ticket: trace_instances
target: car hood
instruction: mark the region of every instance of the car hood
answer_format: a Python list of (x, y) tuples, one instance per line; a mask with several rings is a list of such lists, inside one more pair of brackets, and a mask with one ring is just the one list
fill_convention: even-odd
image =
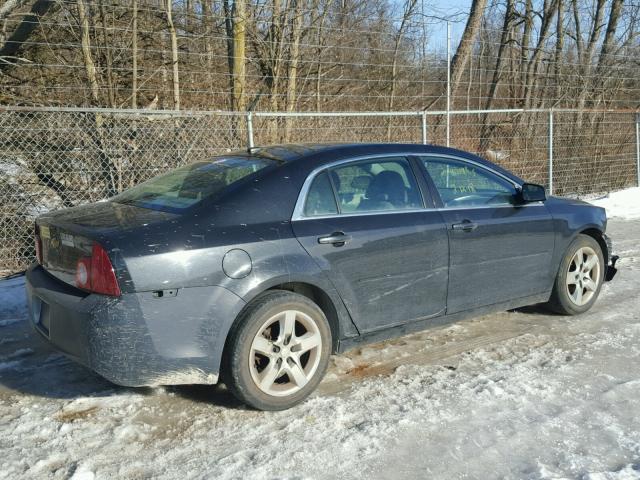
[(582, 200), (571, 198), (562, 198), (553, 196), (549, 196), (546, 201), (549, 203), (558, 204), (571, 205), (582, 206), (586, 206), (596, 208), (601, 208)]

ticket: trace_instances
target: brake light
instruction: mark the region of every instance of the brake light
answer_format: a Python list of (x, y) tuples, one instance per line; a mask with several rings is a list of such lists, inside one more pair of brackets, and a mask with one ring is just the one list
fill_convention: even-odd
[(97, 293), (113, 296), (120, 296), (121, 292), (117, 281), (113, 267), (107, 253), (101, 245), (94, 243), (92, 247), (92, 255), (89, 257), (83, 257), (78, 260), (76, 269), (75, 282), (77, 287), (86, 290)]
[(42, 249), (42, 241), (40, 235), (39, 227), (36, 223), (35, 226), (34, 231), (35, 243), (36, 255), (36, 259), (39, 264), (43, 264)]

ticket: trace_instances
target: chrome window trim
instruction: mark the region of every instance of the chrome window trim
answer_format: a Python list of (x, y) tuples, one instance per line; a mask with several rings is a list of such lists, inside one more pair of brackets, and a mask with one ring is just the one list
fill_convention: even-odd
[[(488, 171), (506, 180), (516, 188), (522, 187), (518, 183), (503, 174), (472, 160), (464, 159), (454, 155), (399, 151), (394, 153), (372, 154), (342, 159), (317, 167), (309, 173), (298, 195), (292, 216), (290, 221), (315, 220), (343, 217), (363, 216), (388, 214), (411, 213), (433, 211), (445, 211), (487, 208), (498, 208), (515, 207), (511, 204), (498, 204), (490, 206), (477, 206), (432, 208), (428, 207), (394, 210), (386, 210), (363, 212), (355, 212), (313, 216), (304, 216), (304, 207), (311, 184), (317, 175), (326, 170), (345, 164), (383, 158), (403, 157), (410, 163), (409, 157), (429, 157), (440, 158), (444, 157), (473, 165)], [(540, 202), (535, 204), (527, 204), (518, 206), (518, 208), (544, 205)], [(420, 191), (420, 196), (424, 206), (425, 199)]]
[(527, 208), (543, 206), (542, 202), (519, 205), (505, 204), (497, 204), (494, 206), (480, 206), (432, 208), (420, 208), (397, 210), (385, 210), (362, 212), (358, 212), (339, 214), (335, 214), (312, 216), (297, 218), (292, 218), (292, 221), (323, 220), (335, 218), (352, 217), (356, 217), (391, 214), (405, 214), (418, 213), (451, 211), (466, 210), (475, 210), (491, 208)]

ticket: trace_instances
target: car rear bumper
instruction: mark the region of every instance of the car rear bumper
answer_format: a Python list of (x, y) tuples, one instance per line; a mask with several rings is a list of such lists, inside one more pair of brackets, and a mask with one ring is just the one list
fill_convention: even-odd
[(55, 278), (37, 264), (26, 271), (26, 283), (30, 322), (36, 332), (61, 352), (116, 384), (128, 386), (148, 386), (178, 384), (212, 384), (217, 382), (221, 357), (229, 324), (245, 304), (240, 298), (222, 287), (197, 287), (178, 290), (178, 296), (159, 298), (151, 292), (129, 293), (116, 298), (83, 292)]

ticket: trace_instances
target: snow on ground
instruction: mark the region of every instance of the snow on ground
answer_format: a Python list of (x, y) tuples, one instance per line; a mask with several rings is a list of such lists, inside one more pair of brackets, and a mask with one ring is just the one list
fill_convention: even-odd
[(635, 219), (640, 218), (640, 187), (637, 187), (610, 193), (606, 197), (590, 200), (588, 201), (595, 205), (605, 208), (607, 211), (608, 218), (614, 218)]
[[(640, 479), (640, 297), (636, 291), (640, 282), (640, 221), (610, 221), (609, 231), (621, 256), (619, 275), (605, 287), (596, 307), (579, 317), (553, 316), (536, 307), (496, 314), (362, 348), (333, 358), (331, 369), (317, 396), (289, 411), (273, 413), (249, 411), (235, 401), (222, 387), (181, 387), (150, 389), (119, 388), (53, 351), (29, 333), (24, 308), (19, 312), (21, 321), (0, 326), (0, 390), (0, 478), (93, 478), (348, 479), (479, 478), (619, 480)], [(19, 279), (0, 283), (0, 302), (18, 298)], [(1, 318), (15, 318), (15, 312)]]
[[(6, 280), (2, 280), (0, 292), (0, 327), (5, 327), (14, 323), (21, 322), (24, 320), (26, 313), (26, 299), (24, 287), (24, 282), (22, 277), (18, 276)], [(2, 336), (0, 332), (0, 341)]]

